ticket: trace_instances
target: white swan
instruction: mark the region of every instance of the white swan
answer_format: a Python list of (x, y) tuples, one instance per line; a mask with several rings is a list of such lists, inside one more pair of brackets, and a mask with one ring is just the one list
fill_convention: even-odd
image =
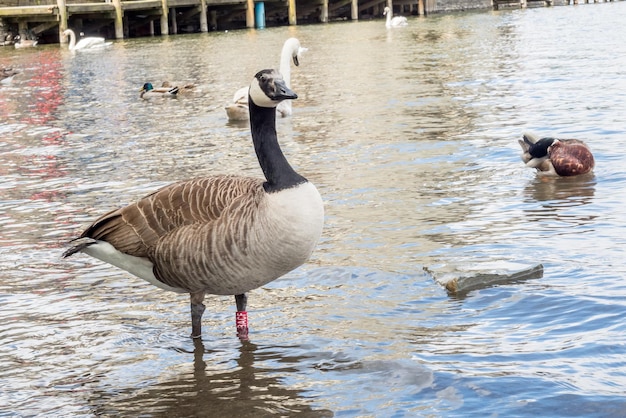
[(386, 26), (387, 28), (404, 26), (408, 25), (407, 17), (401, 16), (392, 17), (392, 11), (389, 7), (385, 7), (383, 15), (387, 16), (386, 17)]
[(86, 37), (79, 40), (77, 44), (76, 40), (76, 36), (73, 30), (68, 29), (63, 32), (63, 37), (70, 37), (68, 48), (70, 51), (83, 50), (89, 50), (100, 49), (104, 47), (108, 46), (112, 44), (112, 42), (106, 42), (104, 37)]
[(256, 74), (249, 89), (250, 125), (253, 144), (265, 179), (236, 176), (210, 176), (171, 184), (128, 206), (109, 212), (91, 224), (62, 256), (67, 257), (80, 251), (123, 269), (165, 290), (190, 294), (191, 304), (192, 337), (200, 337), (205, 294), (235, 295), (237, 308), (236, 323), (239, 337), (247, 340), (246, 292), (264, 285), (289, 272), (307, 261), (321, 235), (324, 217), (323, 202), (315, 186), (291, 167), (280, 148), (276, 132), (276, 107), (282, 100), (298, 98), (276, 70), (263, 70)]
[[(290, 77), (292, 60), (296, 66), (299, 66), (299, 61), (303, 53), (308, 49), (301, 47), (299, 40), (295, 38), (288, 38), (282, 46), (279, 70), (282, 75), (287, 87), (291, 88)], [(243, 87), (235, 92), (233, 99), (231, 104), (225, 107), (228, 119), (232, 121), (241, 121), (249, 119), (248, 110), (248, 87)], [(291, 100), (285, 100), (280, 103), (277, 108), (278, 115), (282, 117), (290, 116), (292, 112)]]

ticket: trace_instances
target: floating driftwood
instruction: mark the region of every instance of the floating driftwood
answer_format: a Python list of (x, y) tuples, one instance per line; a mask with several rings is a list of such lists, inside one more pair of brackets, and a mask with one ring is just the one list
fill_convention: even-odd
[(424, 271), (431, 275), (436, 281), (446, 288), (449, 294), (456, 296), (464, 296), (470, 291), (489, 287), (497, 285), (515, 283), (522, 281), (539, 278), (543, 277), (543, 265), (539, 264), (534, 266), (511, 272), (505, 273), (495, 273), (491, 272), (487, 273), (481, 272), (467, 274), (467, 272), (455, 272), (445, 273), (439, 276), (432, 271), (428, 267), (424, 267)]

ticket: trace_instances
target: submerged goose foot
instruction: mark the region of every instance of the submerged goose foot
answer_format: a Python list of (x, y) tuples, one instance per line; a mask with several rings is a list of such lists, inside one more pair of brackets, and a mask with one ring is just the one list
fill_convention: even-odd
[(191, 338), (198, 339), (196, 338), (201, 338), (202, 331), (201, 330), (201, 326), (202, 316), (206, 308), (204, 304), (202, 303), (205, 295), (204, 292), (198, 292), (196, 293), (191, 293), (191, 315), (192, 329)]
[(248, 341), (248, 321), (246, 308), (247, 302), (247, 298), (246, 294), (238, 294), (240, 295), (235, 295), (235, 299), (237, 308), (236, 317), (236, 323), (237, 335), (241, 341)]

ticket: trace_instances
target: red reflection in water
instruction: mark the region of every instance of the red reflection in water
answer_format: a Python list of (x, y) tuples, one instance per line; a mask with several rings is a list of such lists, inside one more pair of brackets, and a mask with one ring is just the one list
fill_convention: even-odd
[[(54, 129), (54, 123), (58, 118), (58, 110), (64, 101), (64, 89), (63, 85), (64, 69), (59, 50), (42, 50), (20, 56), (19, 64), (21, 73), (19, 82), (13, 83), (13, 90), (17, 89), (15, 97), (7, 97), (2, 102), (3, 110), (10, 110), (15, 122), (20, 125), (25, 125), (13, 139), (15, 145), (20, 149), (26, 149), (33, 145), (39, 149), (34, 152), (19, 153), (6, 155), (7, 162), (12, 161), (9, 165), (8, 171), (17, 171), (22, 178), (36, 178), (41, 180), (42, 184), (41, 188), (32, 192), (27, 198), (33, 200), (41, 199), (51, 201), (63, 197), (61, 192), (57, 190), (45, 190), (45, 180), (64, 177), (68, 174), (66, 168), (56, 153), (58, 146), (63, 144), (66, 132)], [(49, 151), (45, 148), (41, 151), (37, 144), (33, 144), (33, 140), (45, 147), (50, 146), (54, 148), (56, 152)], [(35, 140), (29, 131), (39, 129), (43, 127), (42, 134), (36, 134)], [(23, 196), (23, 190), (13, 190), (19, 196)], [(24, 131), (29, 133), (24, 136)], [(5, 139), (11, 141), (10, 137)]]
[(62, 65), (58, 51), (43, 51), (40, 53), (30, 55), (31, 59), (23, 64), (39, 70), (33, 73), (27, 84), (31, 94), (27, 96), (25, 102), (26, 108), (22, 110), (22, 118), (21, 122), (31, 125), (43, 125), (51, 121), (56, 119), (55, 114), (56, 110), (63, 102), (62, 79), (63, 81)]

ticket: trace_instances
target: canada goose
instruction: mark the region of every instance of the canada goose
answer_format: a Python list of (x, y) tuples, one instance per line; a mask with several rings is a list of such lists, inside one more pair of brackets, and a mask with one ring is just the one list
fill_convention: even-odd
[(76, 36), (73, 30), (67, 28), (62, 34), (65, 39), (68, 35), (70, 38), (68, 49), (71, 51), (84, 50), (94, 50), (101, 49), (112, 44), (112, 42), (106, 42), (104, 37), (85, 37), (76, 42)]
[(576, 139), (539, 138), (533, 134), (525, 133), (522, 140), (518, 140), (522, 150), (521, 160), (529, 167), (536, 168), (540, 175), (553, 176), (573, 176), (588, 173), (592, 171), (595, 165), (594, 158), (589, 148), (583, 141)]
[(37, 40), (27, 39), (22, 39), (20, 35), (16, 35), (14, 39), (15, 42), (14, 45), (16, 49), (24, 48), (35, 47), (37, 46), (38, 42)]
[(392, 11), (389, 7), (385, 7), (383, 13), (386, 17), (386, 27), (388, 28), (395, 27), (404, 26), (408, 25), (407, 17), (401, 16), (392, 17)]
[(163, 289), (181, 293), (190, 293), (191, 304), (192, 338), (201, 337), (201, 320), (205, 307), (203, 301), (205, 294), (234, 295), (237, 307), (236, 322), (239, 337), (247, 340), (246, 292), (264, 285), (289, 272), (307, 261), (321, 235), (324, 213), (322, 200), (315, 186), (293, 169), (281, 151), (276, 134), (276, 107), (281, 100), (298, 98), (286, 85), (277, 70), (263, 70), (256, 74), (249, 89), (250, 119), (252, 141), (265, 179), (235, 176), (216, 176), (192, 179), (169, 185), (128, 206), (107, 213), (89, 226), (62, 256), (67, 257), (80, 251), (123, 269)]
[[(299, 62), (302, 54), (308, 50), (302, 47), (298, 39), (294, 38), (289, 38), (284, 42), (281, 53), (279, 70), (288, 88), (291, 88), (290, 77), (291, 67), (292, 60), (295, 66), (299, 66)], [(229, 121), (241, 121), (248, 120), (249, 116), (248, 107), (248, 87), (243, 87), (235, 92), (231, 104), (225, 107)], [(278, 114), (282, 117), (290, 116), (292, 112), (291, 100), (285, 100), (278, 105), (277, 110)]]
[(179, 87), (175, 86), (176, 87), (166, 87), (154, 88), (151, 83), (145, 83), (140, 90), (140, 98), (147, 99), (157, 97), (175, 97), (179, 92)]

